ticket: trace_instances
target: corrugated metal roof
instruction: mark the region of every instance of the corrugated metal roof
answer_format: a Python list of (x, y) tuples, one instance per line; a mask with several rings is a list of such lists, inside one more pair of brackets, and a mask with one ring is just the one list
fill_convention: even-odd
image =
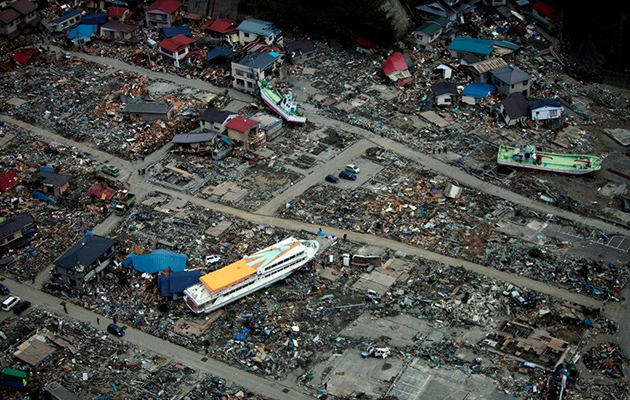
[(204, 132), (202, 133), (194, 133), (178, 134), (173, 138), (172, 143), (179, 144), (202, 143), (211, 141), (216, 135), (216, 133), (210, 132)]
[(480, 74), (487, 72), (494, 69), (503, 67), (509, 65), (501, 58), (490, 58), (492, 59), (482, 60), (470, 65), (477, 72)]

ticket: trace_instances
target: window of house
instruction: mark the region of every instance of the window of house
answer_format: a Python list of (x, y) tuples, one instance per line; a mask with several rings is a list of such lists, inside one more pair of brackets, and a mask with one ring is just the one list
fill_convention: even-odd
[(244, 86), (244, 80), (242, 79), (236, 79), (236, 84), (239, 86)]
[(511, 87), (513, 90), (515, 88), (515, 84), (512, 84)]
[(250, 81), (247, 82), (247, 87), (249, 88), (253, 88), (253, 83)]
[(180, 50), (176, 53), (179, 55), (183, 55), (182, 54), (186, 53), (187, 49), (188, 48), (185, 48)]
[(444, 103), (449, 103), (451, 102), (451, 98), (449, 97), (448, 97), (444, 99)]
[(558, 110), (551, 110), (550, 112), (550, 116), (552, 117), (556, 117), (558, 114)]

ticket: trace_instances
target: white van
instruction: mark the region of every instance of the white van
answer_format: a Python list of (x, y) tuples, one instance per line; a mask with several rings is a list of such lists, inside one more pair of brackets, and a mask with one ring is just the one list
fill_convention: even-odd
[(3, 301), (2, 306), (2, 310), (6, 311), (10, 311), (14, 306), (20, 302), (20, 298), (16, 296), (11, 296), (9, 297)]

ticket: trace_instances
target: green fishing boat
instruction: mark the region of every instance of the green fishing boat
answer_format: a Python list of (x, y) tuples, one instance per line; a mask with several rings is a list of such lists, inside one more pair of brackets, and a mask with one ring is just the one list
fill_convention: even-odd
[(571, 175), (584, 175), (601, 169), (601, 159), (596, 156), (576, 154), (562, 154), (536, 151), (535, 147), (530, 145), (521, 148), (516, 145), (513, 147), (501, 145), (499, 149), (497, 157), (497, 164), (513, 168), (552, 172), (557, 173)]

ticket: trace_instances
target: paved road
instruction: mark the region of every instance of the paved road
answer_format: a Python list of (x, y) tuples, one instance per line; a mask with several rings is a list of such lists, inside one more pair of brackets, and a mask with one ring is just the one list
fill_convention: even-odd
[[(146, 350), (157, 353), (204, 373), (210, 374), (235, 383), (254, 393), (278, 400), (310, 400), (314, 397), (305, 393), (299, 388), (261, 377), (209, 358), (202, 362), (203, 355), (148, 334), (136, 329), (129, 327), (123, 339)], [(10, 279), (6, 279), (2, 282), (11, 290), (11, 294), (15, 295), (47, 310), (63, 315), (62, 300), (41, 291), (35, 290), (29, 285), (21, 284)], [(98, 329), (103, 329), (113, 321), (83, 308), (72, 304), (67, 304), (69, 317), (86, 322)], [(97, 317), (100, 318), (100, 324), (97, 324)]]
[[(70, 51), (69, 53), (73, 56), (105, 66), (110, 66), (117, 69), (132, 72), (153, 78), (172, 82), (187, 87), (208, 91), (212, 93), (219, 94), (224, 93), (226, 89), (213, 85), (206, 81), (199, 79), (190, 79), (171, 74), (149, 70), (141, 67), (128, 64), (120, 60), (107, 57), (96, 56), (83, 53)], [(244, 106), (254, 101), (254, 97), (250, 95), (233, 89), (229, 89), (229, 97), (242, 103)], [(50, 47), (52, 51), (64, 53), (69, 52), (53, 45)]]
[(325, 166), (320, 165), (311, 170), (311, 173), (298, 182), (281, 193), (262, 206), (256, 211), (258, 214), (271, 215), (275, 214), (276, 210), (300, 195), (314, 185), (323, 182), (326, 175), (339, 171), (345, 169), (345, 166), (364, 153), (369, 147), (374, 147), (374, 143), (366, 139), (362, 139), (351, 146), (325, 163)]
[(412, 149), (406, 145), (390, 139), (384, 138), (369, 131), (343, 122), (322, 116), (312, 112), (304, 112), (311, 122), (336, 128), (362, 136), (385, 148), (414, 161), (426, 168), (440, 173), (458, 181), (464, 185), (474, 188), (483, 192), (512, 202), (545, 214), (551, 214), (598, 229), (608, 234), (616, 233), (630, 237), (630, 230), (593, 218), (588, 217), (545, 204), (482, 180), (475, 177), (458, 168), (443, 162), (435, 158)]
[[(274, 226), (293, 231), (304, 231), (316, 234), (319, 227), (323, 228), (325, 233), (340, 237), (347, 233), (349, 239), (356, 242), (389, 248), (418, 256), (425, 259), (441, 262), (453, 266), (461, 266), (468, 270), (478, 273), (519, 286), (544, 293), (583, 305), (598, 307), (602, 305), (601, 301), (579, 294), (539, 281), (459, 259), (446, 256), (413, 246), (392, 240), (369, 234), (359, 233), (321, 225), (315, 225), (302, 222), (249, 212), (222, 204), (213, 202), (153, 184), (144, 179), (136, 173), (131, 173), (129, 182), (134, 191), (138, 196), (138, 201), (150, 191), (157, 190), (219, 212), (223, 212), (253, 223)], [(25, 123), (19, 125), (38, 134), (45, 133), (44, 137), (61, 142), (63, 138), (56, 134)], [(131, 163), (118, 159), (114, 156), (102, 152), (96, 151), (98, 158), (105, 154), (109, 161), (124, 168), (131, 168)], [(74, 143), (76, 147), (87, 153), (95, 151), (85, 143)], [(5, 120), (13, 122), (13, 118), (0, 116), (0, 120)], [(145, 160), (141, 165), (146, 165), (152, 160)]]

